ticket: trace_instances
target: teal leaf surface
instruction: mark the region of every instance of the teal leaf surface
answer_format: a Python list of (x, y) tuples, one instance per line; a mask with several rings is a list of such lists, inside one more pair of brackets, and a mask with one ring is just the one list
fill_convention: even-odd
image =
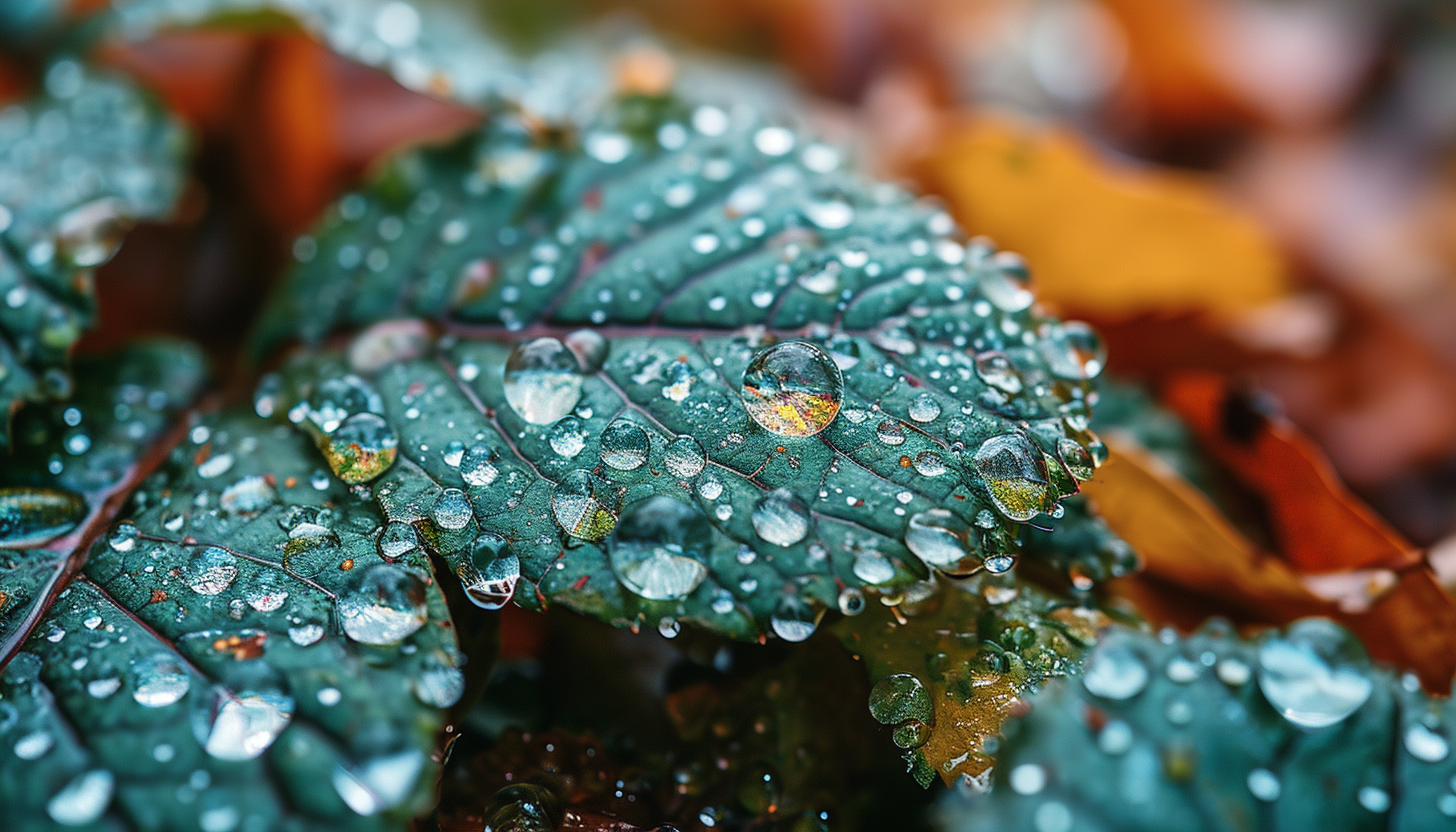
[(1217, 625), (1184, 639), (1170, 633), (1155, 637), (1122, 631), (1105, 634), (1079, 679), (1054, 680), (1032, 699), (1029, 713), (1010, 722), (999, 748), (990, 794), (953, 795), (941, 804), (941, 827), (948, 830), (1101, 832), (1105, 830), (1433, 830), (1456, 825), (1455, 760), (1451, 757), (1448, 730), (1456, 716), (1448, 699), (1432, 699), (1421, 692), (1417, 680), (1371, 666), (1355, 637), (1326, 619), (1305, 619), (1250, 644)]

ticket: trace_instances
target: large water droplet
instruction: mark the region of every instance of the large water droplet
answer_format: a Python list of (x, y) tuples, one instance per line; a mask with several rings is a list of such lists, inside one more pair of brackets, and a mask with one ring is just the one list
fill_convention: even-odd
[(810, 637), (816, 629), (821, 612), (804, 599), (796, 595), (785, 595), (780, 598), (773, 609), (770, 620), (770, 626), (775, 635), (787, 642), (801, 642)]
[(191, 718), (194, 735), (209, 755), (219, 760), (234, 761), (254, 759), (266, 750), (291, 721), (294, 709), (294, 700), (273, 685), (263, 684), (239, 686), (234, 691), (218, 684), (201, 698)]
[(75, 776), (46, 803), (47, 814), (56, 822), (66, 826), (79, 826), (91, 824), (99, 820), (110, 804), (114, 791), (114, 777), (108, 770), (94, 769)]
[(136, 702), (147, 708), (161, 708), (175, 703), (188, 693), (190, 686), (190, 678), (180, 659), (165, 653), (159, 653), (139, 661), (132, 665), (133, 695)]
[(892, 420), (884, 420), (876, 427), (876, 435), (878, 440), (885, 445), (893, 447), (903, 444), (906, 438), (904, 429), (899, 422)]
[(396, 461), (398, 450), (398, 436), (394, 429), (380, 416), (367, 412), (350, 415), (333, 433), (319, 439), (319, 447), (326, 461), (336, 476), (345, 483), (354, 484), (369, 482), (387, 471)]
[(744, 404), (750, 415), (760, 426), (776, 434), (795, 437), (811, 436), (825, 429), (837, 415), (843, 399), (843, 383), (841, 373), (830, 356), (818, 347), (802, 341), (787, 341), (768, 348), (757, 354), (745, 370), (741, 387)]
[(663, 463), (668, 472), (682, 480), (692, 479), (702, 472), (706, 465), (706, 455), (700, 443), (692, 435), (680, 435), (665, 450)]
[(978, 354), (975, 358), (975, 368), (980, 379), (990, 386), (1009, 394), (1016, 394), (1022, 390), (1023, 383), (1019, 373), (1012, 361), (1002, 352), (991, 351)]
[(409, 749), (404, 751), (375, 758), (355, 767), (347, 767), (341, 764), (336, 765), (331, 776), (331, 782), (340, 797), (356, 814), (367, 817), (402, 804), (413, 791), (425, 762), (425, 755), (418, 749)]
[(322, 380), (313, 390), (302, 408), (289, 412), (295, 422), (301, 417), (305, 417), (324, 433), (333, 433), (349, 416), (364, 413), (382, 414), (384, 410), (382, 399), (370, 385), (358, 376), (350, 374)]
[(1416, 721), (1407, 728), (1403, 736), (1403, 744), (1408, 752), (1414, 757), (1425, 762), (1434, 763), (1442, 761), (1449, 755), (1450, 747), (1448, 740), (1441, 734)]
[(1026, 438), (1016, 434), (1001, 434), (987, 439), (974, 454), (973, 462), (982, 477), (996, 507), (1008, 518), (1019, 521), (1030, 520), (1045, 508), (1048, 495), (1048, 474), (1043, 456)]
[(922, 392), (913, 399), (908, 409), (908, 414), (912, 420), (922, 423), (932, 422), (940, 416), (942, 410), (940, 404), (933, 394), (926, 392)]
[(1098, 376), (1106, 365), (1107, 353), (1106, 348), (1097, 334), (1088, 324), (1078, 321), (1070, 321), (1057, 325), (1053, 325), (1044, 333), (1039, 345), (1039, 350), (1052, 373), (1062, 378), (1077, 380), (1089, 380)]
[(432, 508), (431, 517), (440, 528), (453, 531), (465, 528), (473, 518), (473, 511), (468, 498), (460, 488), (446, 488), (437, 497)]
[(483, 487), (491, 485), (499, 476), (499, 471), (495, 464), (496, 452), (492, 447), (483, 443), (476, 443), (465, 450), (460, 459), (459, 470), (462, 478), (468, 486)]
[(600, 458), (604, 464), (616, 470), (629, 471), (642, 467), (647, 461), (651, 445), (650, 438), (645, 430), (637, 423), (624, 419), (619, 419), (611, 423), (604, 429), (600, 438)]
[(760, 538), (769, 543), (779, 546), (790, 546), (804, 540), (810, 527), (808, 511), (801, 501), (787, 489), (780, 488), (763, 494), (755, 505), (751, 517), (753, 528)]
[(1295, 622), (1281, 635), (1272, 635), (1260, 645), (1258, 657), (1258, 685), (1268, 701), (1290, 722), (1305, 728), (1314, 729), (1333, 725), (1348, 717), (1368, 700), (1374, 688), (1369, 675), (1369, 662), (1363, 646), (1348, 631), (1327, 619), (1309, 618)]
[(1148, 683), (1150, 674), (1146, 665), (1141, 657), (1125, 638), (1113, 635), (1108, 637), (1095, 648), (1089, 659), (1082, 679), (1084, 687), (1091, 693), (1101, 698), (1118, 701), (1128, 699), (1142, 691)]
[(551, 505), (554, 518), (569, 535), (588, 541), (600, 541), (609, 535), (617, 523), (617, 500), (610, 486), (585, 469), (574, 469), (563, 476), (553, 491)]
[(492, 610), (499, 609), (510, 600), (520, 576), (519, 560), (503, 536), (487, 532), (477, 536), (471, 545), (469, 566), (462, 564), (457, 573), (461, 578), (468, 598), (479, 607)]
[(969, 526), (958, 516), (944, 508), (933, 508), (915, 514), (910, 518), (905, 535), (905, 546), (922, 561), (933, 568), (953, 574), (962, 574), (973, 571), (974, 567), (968, 544)]
[(81, 495), (61, 489), (33, 487), (0, 487), (0, 548), (20, 548), (40, 545), (71, 530), (87, 515), (86, 502)]
[(586, 445), (588, 434), (580, 418), (569, 414), (555, 423), (549, 431), (548, 440), (553, 451), (557, 454), (568, 459), (574, 458), (582, 452)]
[(712, 527), (707, 517), (693, 507), (666, 496), (658, 495), (629, 506), (608, 546), (612, 568), (623, 585), (636, 595), (652, 600), (671, 600), (686, 596), (700, 585), (708, 571), (704, 563), (711, 545)]
[(1023, 259), (1014, 253), (1002, 251), (993, 256), (992, 261), (994, 268), (982, 276), (980, 283), (980, 289), (987, 299), (1000, 310), (1007, 312), (1018, 312), (1028, 308), (1034, 302), (1034, 296), (1028, 287), (1029, 279), (1029, 271)]
[(426, 590), (423, 581), (410, 570), (394, 564), (382, 563), (368, 568), (354, 581), (354, 585), (341, 594), (337, 602), (340, 622), (346, 634), (356, 641), (367, 644), (384, 645), (396, 643), (420, 629), (427, 620)]
[(108, 261), (120, 247), (125, 231), (131, 223), (128, 218), (129, 212), (124, 202), (117, 197), (104, 197), (81, 205), (61, 215), (55, 222), (56, 236), (56, 249), (62, 258), (79, 267), (86, 268), (97, 266)]
[(412, 524), (401, 520), (392, 520), (387, 523), (381, 532), (377, 542), (377, 548), (381, 557), (390, 561), (398, 560), (419, 547), (419, 535)]
[(931, 696), (918, 677), (907, 673), (897, 673), (880, 680), (872, 689), (869, 696), (869, 709), (873, 717), (882, 724), (892, 725), (913, 719), (928, 724), (934, 724)]
[(566, 416), (577, 404), (581, 396), (582, 378), (578, 361), (574, 353), (556, 338), (542, 337), (521, 343), (513, 349), (506, 361), (503, 378), (504, 393), (509, 404), (526, 422), (538, 425), (549, 425)]
[(183, 577), (194, 592), (207, 596), (217, 595), (228, 589), (238, 574), (237, 557), (230, 552), (218, 547), (204, 547), (194, 553), (183, 570)]

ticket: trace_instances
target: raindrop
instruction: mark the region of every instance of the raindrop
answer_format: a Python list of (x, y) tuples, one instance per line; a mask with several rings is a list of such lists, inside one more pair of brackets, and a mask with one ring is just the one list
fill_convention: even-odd
[(486, 532), (477, 536), (470, 546), (470, 564), (468, 568), (463, 565), (457, 572), (462, 578), (467, 596), (476, 605), (489, 610), (500, 609), (510, 600), (520, 576), (520, 562), (506, 539), (498, 534)]
[(521, 343), (514, 348), (506, 360), (503, 377), (504, 394), (511, 408), (529, 424), (548, 425), (564, 417), (574, 409), (581, 398), (582, 380), (580, 365), (575, 354), (559, 340), (548, 336)]
[(600, 438), (600, 459), (605, 465), (616, 470), (629, 471), (642, 467), (647, 461), (651, 445), (650, 439), (646, 431), (637, 423), (624, 419), (620, 419), (611, 423), (604, 429)]
[(876, 430), (876, 436), (881, 443), (893, 447), (903, 444), (906, 438), (904, 430), (899, 422), (892, 420), (885, 420), (880, 423)]
[(248, 476), (240, 479), (224, 489), (219, 500), (220, 507), (233, 514), (252, 515), (262, 511), (274, 503), (277, 499), (276, 490), (263, 476)]
[(0, 548), (20, 548), (40, 545), (71, 530), (87, 515), (87, 504), (81, 495), (61, 489), (30, 487), (0, 487)]
[(789, 642), (801, 642), (810, 637), (817, 627), (819, 614), (811, 604), (796, 595), (785, 595), (777, 601), (770, 618), (770, 627), (779, 638)]
[(194, 735), (209, 755), (219, 760), (236, 761), (255, 759), (267, 749), (290, 722), (294, 711), (294, 700), (271, 684), (241, 686), (235, 692), (221, 685), (214, 686), (207, 695), (201, 698), (191, 718)]
[(1090, 480), (1095, 474), (1096, 463), (1089, 451), (1079, 443), (1069, 438), (1058, 439), (1057, 450), (1061, 461), (1071, 475), (1076, 479), (1083, 482)]
[(79, 826), (91, 824), (99, 820), (111, 802), (115, 784), (113, 775), (106, 770), (94, 769), (75, 776), (45, 804), (48, 815), (56, 822), (66, 826)]
[(1442, 761), (1449, 755), (1450, 749), (1447, 738), (1420, 723), (1414, 723), (1405, 730), (1402, 743), (1411, 755), (1425, 762), (1434, 763)]
[(568, 415), (556, 422), (551, 428), (548, 435), (548, 441), (553, 451), (560, 456), (569, 459), (574, 458), (582, 452), (586, 445), (588, 435), (581, 419), (572, 415)]
[(1368, 675), (1369, 662), (1363, 647), (1348, 631), (1327, 619), (1307, 618), (1290, 625), (1284, 633), (1271, 636), (1260, 645), (1258, 656), (1258, 685), (1268, 701), (1291, 723), (1309, 729), (1326, 727), (1344, 720), (1368, 700), (1374, 685)]
[(1088, 324), (1078, 321), (1071, 321), (1049, 327), (1039, 344), (1040, 351), (1052, 373), (1059, 377), (1074, 380), (1089, 380), (1098, 376), (1106, 365), (1107, 353), (1106, 348), (1097, 334)]
[(996, 507), (1008, 518), (1019, 521), (1027, 521), (1034, 517), (1045, 507), (1048, 495), (1048, 474), (1043, 456), (1026, 438), (1017, 434), (1001, 434), (987, 439), (976, 451), (973, 461), (982, 477)]
[(174, 704), (186, 695), (190, 687), (190, 677), (179, 659), (165, 653), (159, 653), (134, 663), (131, 670), (134, 700), (146, 708), (159, 708)]
[(896, 724), (912, 719), (925, 723), (934, 723), (931, 696), (923, 684), (916, 676), (906, 673), (897, 673), (880, 680), (872, 689), (868, 698), (870, 714), (881, 724)]
[(1082, 680), (1084, 687), (1093, 695), (1106, 699), (1118, 701), (1129, 699), (1142, 691), (1148, 683), (1150, 674), (1143, 660), (1126, 639), (1111, 635), (1096, 647), (1089, 658)]
[(815, 226), (827, 230), (837, 230), (845, 228), (854, 221), (855, 213), (854, 209), (844, 198), (837, 196), (815, 198), (804, 205), (804, 214)]
[(427, 621), (426, 589), (422, 580), (410, 570), (394, 564), (382, 563), (368, 568), (354, 581), (354, 585), (340, 595), (337, 603), (340, 622), (346, 634), (354, 640), (365, 644), (382, 645), (394, 644), (420, 629)]
[(369, 482), (387, 471), (396, 461), (398, 450), (398, 436), (392, 427), (378, 414), (365, 412), (351, 415), (331, 434), (319, 439), (319, 446), (326, 461), (336, 476), (345, 483), (354, 484)]
[[(400, 805), (412, 794), (425, 762), (424, 754), (417, 748), (371, 759), (356, 768), (337, 763), (331, 775), (331, 782), (339, 796), (351, 810), (362, 816), (371, 816)], [(498, 832), (506, 832), (512, 827), (497, 827)]]
[(1388, 792), (1377, 787), (1369, 786), (1360, 789), (1357, 793), (1357, 800), (1363, 808), (1373, 813), (1382, 814), (1389, 810), (1391, 801)]
[(290, 640), (298, 646), (308, 646), (318, 642), (324, 636), (324, 630), (322, 626), (315, 624), (304, 624), (295, 626), (289, 628), (288, 632)]
[(706, 463), (706, 455), (701, 445), (693, 436), (684, 434), (679, 436), (667, 446), (664, 454), (663, 465), (674, 477), (684, 480), (694, 478), (704, 470)]
[(595, 372), (601, 369), (604, 364), (609, 348), (607, 340), (598, 332), (587, 328), (570, 333), (564, 340), (564, 344), (575, 356), (581, 369), (585, 372)]
[(1008, 777), (1008, 783), (1015, 792), (1022, 795), (1034, 795), (1040, 793), (1046, 786), (1047, 778), (1045, 769), (1038, 765), (1030, 763), (1023, 763), (1012, 769)]
[(800, 341), (787, 341), (768, 348), (757, 354), (745, 370), (741, 385), (743, 402), (753, 420), (770, 432), (784, 436), (805, 437), (819, 433), (833, 421), (842, 404), (843, 384), (841, 373), (830, 356), (814, 345)]
[(852, 566), (852, 570), (857, 578), (867, 584), (876, 585), (885, 583), (893, 579), (895, 575), (894, 567), (886, 557), (875, 551), (866, 551), (860, 553), (856, 556)]
[(866, 601), (863, 593), (859, 588), (849, 587), (840, 592), (837, 599), (838, 606), (842, 614), (849, 616), (859, 615), (866, 609)]
[(913, 462), (914, 469), (923, 476), (934, 477), (945, 474), (948, 469), (941, 456), (933, 451), (919, 451)]
[(781, 488), (766, 493), (757, 501), (751, 516), (753, 528), (760, 538), (769, 543), (779, 546), (790, 546), (803, 540), (809, 531), (809, 514), (803, 503), (789, 490)]
[(908, 409), (908, 414), (912, 420), (921, 423), (931, 423), (941, 415), (941, 406), (933, 394), (927, 391), (919, 394), (912, 401)]
[(473, 513), (469, 499), (460, 488), (446, 488), (439, 494), (434, 503), (431, 515), (436, 525), (443, 529), (454, 531), (465, 528), (473, 520)]
[(1004, 312), (1018, 312), (1030, 307), (1035, 298), (1028, 287), (1029, 273), (1024, 260), (1020, 256), (1010, 252), (998, 252), (992, 259), (995, 269), (982, 277), (980, 284), (981, 291), (992, 304)]
[(975, 368), (980, 379), (988, 385), (1009, 394), (1019, 393), (1024, 386), (1019, 373), (1009, 357), (1001, 352), (991, 351), (978, 354), (975, 358)]
[(617, 522), (617, 515), (614, 509), (616, 502), (610, 495), (610, 487), (589, 471), (582, 469), (574, 469), (563, 476), (554, 489), (551, 499), (553, 515), (560, 526), (570, 535), (588, 541), (600, 541), (609, 535)]
[(712, 527), (707, 517), (693, 507), (667, 496), (657, 495), (628, 506), (607, 547), (612, 568), (622, 585), (638, 596), (652, 600), (674, 600), (688, 595), (702, 583), (709, 571), (703, 561), (711, 548)]
[(200, 595), (215, 596), (229, 588), (238, 573), (237, 558), (230, 551), (217, 547), (206, 547), (196, 551), (189, 560), (183, 571), (183, 577), (192, 590)]
[(930, 727), (921, 721), (912, 719), (896, 727), (892, 734), (892, 740), (899, 748), (910, 749), (917, 748), (923, 745), (928, 741), (930, 734)]
[(961, 574), (967, 571), (963, 562), (968, 558), (967, 543), (968, 527), (964, 520), (946, 509), (935, 508), (917, 513), (910, 518), (905, 535), (905, 546), (928, 566), (955, 574)]
[(668, 616), (663, 616), (658, 623), (658, 633), (665, 638), (675, 638), (681, 632), (681, 625), (675, 618)]
[(387, 523), (381, 533), (377, 542), (377, 548), (381, 557), (388, 561), (398, 560), (419, 547), (419, 535), (412, 524), (401, 520), (392, 520)]
[(140, 533), (139, 529), (132, 521), (121, 521), (113, 528), (108, 540), (108, 546), (115, 552), (127, 552), (132, 550), (135, 546), (137, 538)]

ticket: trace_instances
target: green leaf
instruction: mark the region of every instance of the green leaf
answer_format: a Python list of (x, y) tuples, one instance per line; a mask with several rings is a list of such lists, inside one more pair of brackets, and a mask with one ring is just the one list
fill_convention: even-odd
[[(554, 601), (620, 624), (673, 626), (681, 618), (737, 638), (804, 638), (844, 591), (895, 592), (934, 567), (952, 572), (1011, 568), (1023, 522), (1057, 508), (1104, 453), (1085, 423), (1098, 346), (1087, 329), (1050, 320), (1032, 306), (1021, 261), (980, 241), (962, 242), (943, 210), (844, 170), (839, 151), (746, 113), (635, 96), (621, 101), (580, 138), (533, 135), (523, 122), (504, 117), (452, 146), (405, 156), (367, 191), (342, 198), (319, 233), (295, 246), (304, 262), (278, 294), (259, 336), (264, 348), (292, 335), (315, 342), (338, 327), (367, 327), (346, 352), (302, 358), (261, 390), (259, 404), (310, 428), (321, 448), (331, 448), (329, 408), (376, 412), (399, 463), (373, 487), (387, 514), (420, 534), (459, 571), (496, 564), (500, 545), (468, 555), (476, 532), (508, 541), (525, 582), (515, 597), (530, 607)], [(745, 401), (745, 373), (770, 355), (790, 359), (798, 380), (771, 370), (748, 388), (786, 389), (790, 405), (755, 419)], [(432, 513), (441, 499), (470, 509), (447, 534)], [(436, 346), (410, 314), (437, 318), (451, 333)], [(503, 384), (508, 367), (524, 366), (516, 402)], [(491, 466), (474, 483), (463, 454)], [(673, 456), (687, 448), (693, 464), (677, 471)]]
[[(113, 256), (129, 223), (168, 212), (183, 182), (184, 136), (178, 124), (162, 114), (151, 100), (123, 81), (92, 74), (70, 59), (53, 62), (46, 74), (46, 93), (0, 112), (0, 405), (7, 418), (25, 401), (67, 397), (73, 385), (66, 371), (71, 348), (83, 330), (92, 325), (95, 314), (91, 270)], [(9, 444), (8, 431), (0, 431), (0, 448)]]
[[(157, 465), (147, 453), (182, 410), (194, 401), (206, 376), (202, 359), (195, 347), (161, 340), (136, 344), (106, 358), (83, 357), (75, 364), (79, 390), (68, 402), (32, 406), (21, 412), (14, 425), (16, 444), (0, 474), (0, 498), (6, 505), (5, 525), (13, 529), (44, 529), (38, 536), (55, 538), (40, 548), (16, 548), (17, 542), (6, 536), (0, 546), (0, 664), (13, 655), (43, 612), (52, 595), (79, 566), (79, 547), (94, 525), (105, 522), (119, 500)], [(53, 510), (57, 507), (71, 507), (68, 513)]]
[(1359, 642), (1341, 627), (1323, 619), (1306, 619), (1249, 644), (1217, 624), (1183, 640), (1170, 632), (1154, 637), (1124, 632), (1108, 633), (1094, 651), (1080, 680), (1055, 680), (1031, 700), (1030, 713), (1010, 723), (999, 750), (991, 793), (951, 798), (941, 808), (942, 827), (949, 830), (1212, 830), (1233, 829), (1422, 830), (1448, 827), (1456, 807), (1450, 784), (1456, 763), (1451, 757), (1447, 729), (1455, 717), (1450, 700), (1434, 700), (1421, 693), (1417, 680), (1371, 667)]
[(0, 681), (0, 742), (26, 753), (0, 756), (0, 826), (24, 829), (51, 820), (144, 829), (210, 827), (328, 829), (390, 829), (430, 806), (443, 713), (463, 694), (462, 656), (428, 556), (418, 547), (382, 558), (377, 539), (385, 518), (320, 469), (308, 440), (290, 428), (271, 426), (251, 414), (225, 412), (197, 422), (158, 474), (133, 496), (134, 513), (93, 546), (82, 573), (60, 596)]

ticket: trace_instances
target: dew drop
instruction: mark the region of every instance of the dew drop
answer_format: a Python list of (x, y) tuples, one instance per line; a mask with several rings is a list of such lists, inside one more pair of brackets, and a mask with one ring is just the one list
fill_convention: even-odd
[(922, 392), (913, 399), (908, 409), (908, 414), (912, 420), (921, 423), (927, 423), (932, 422), (940, 416), (942, 410), (940, 404), (934, 395), (928, 392)]
[(973, 461), (982, 477), (996, 507), (1004, 515), (1012, 520), (1025, 521), (1033, 518), (1045, 507), (1048, 495), (1048, 474), (1043, 456), (1026, 438), (1016, 434), (1001, 434), (987, 439), (976, 451)]
[(190, 688), (190, 678), (186, 669), (177, 658), (165, 653), (159, 653), (134, 663), (131, 670), (132, 677), (133, 697), (138, 704), (150, 708), (159, 708), (174, 704), (184, 697)]
[(604, 429), (600, 438), (600, 459), (605, 465), (616, 470), (629, 471), (642, 467), (648, 459), (651, 443), (647, 432), (635, 422), (623, 418), (611, 423)]
[(345, 483), (354, 484), (369, 482), (387, 471), (396, 461), (398, 450), (398, 437), (394, 429), (379, 415), (368, 412), (351, 415), (332, 433), (319, 440), (320, 450), (334, 474)]
[(461, 577), (467, 597), (476, 605), (489, 610), (500, 609), (510, 600), (520, 576), (520, 562), (506, 539), (498, 534), (486, 532), (477, 536), (470, 546), (470, 565), (462, 564), (456, 573)]
[(294, 709), (294, 700), (274, 686), (264, 684), (255, 686), (241, 686), (236, 692), (218, 684), (200, 699), (192, 715), (192, 729), (198, 741), (209, 755), (219, 760), (236, 761), (254, 759), (266, 751), (291, 721)]
[(340, 622), (345, 632), (352, 639), (363, 644), (384, 645), (396, 643), (420, 629), (427, 620), (426, 590), (423, 581), (410, 570), (395, 564), (381, 563), (364, 570), (348, 589), (340, 595), (337, 603)]
[(71, 530), (87, 515), (86, 502), (81, 495), (61, 489), (33, 487), (2, 487), (0, 491), (0, 548), (20, 548), (40, 545)]
[(945, 474), (948, 469), (942, 457), (935, 452), (926, 450), (918, 453), (913, 462), (913, 467), (920, 475), (928, 477), (936, 477)]
[(742, 381), (742, 399), (750, 415), (760, 426), (778, 435), (797, 437), (813, 436), (828, 427), (839, 411), (843, 395), (843, 383), (841, 373), (830, 356), (814, 345), (800, 341), (786, 341), (759, 352), (746, 368)]
[(842, 590), (837, 597), (837, 603), (841, 613), (847, 616), (853, 616), (858, 615), (866, 609), (866, 601), (863, 593), (859, 588), (849, 587)]
[(803, 540), (809, 531), (809, 514), (803, 503), (789, 490), (781, 488), (769, 492), (760, 497), (752, 511), (751, 520), (754, 529), (760, 538), (769, 543), (779, 546), (790, 546)]
[(810, 637), (816, 629), (820, 613), (808, 602), (796, 595), (785, 595), (777, 601), (770, 618), (770, 626), (775, 635), (787, 642), (801, 642)]
[(437, 526), (443, 529), (454, 531), (464, 528), (471, 523), (474, 515), (469, 499), (460, 488), (446, 488), (437, 497), (432, 508), (431, 516)]
[(563, 476), (554, 489), (551, 499), (553, 515), (559, 525), (571, 536), (588, 541), (600, 541), (611, 533), (617, 522), (616, 500), (611, 497), (610, 487), (589, 471), (582, 469), (574, 469)]
[(580, 365), (574, 353), (557, 338), (543, 337), (521, 343), (512, 350), (506, 361), (503, 377), (504, 394), (509, 405), (526, 422), (538, 425), (552, 424), (570, 413), (580, 400), (582, 385)]
[(228, 589), (238, 574), (237, 559), (230, 551), (217, 547), (207, 547), (198, 550), (192, 556), (183, 570), (183, 576), (189, 587), (199, 595), (210, 596), (218, 595)]
[(911, 719), (926, 723), (933, 723), (933, 709), (931, 697), (924, 685), (916, 676), (906, 673), (898, 673), (886, 677), (875, 684), (870, 693), (868, 699), (870, 713), (881, 724), (894, 725)]
[(390, 561), (398, 560), (420, 547), (419, 537), (417, 532), (412, 524), (401, 520), (394, 520), (388, 522), (380, 534), (377, 544), (378, 552), (383, 559)]
[(667, 496), (657, 495), (633, 504), (627, 508), (607, 547), (612, 568), (622, 585), (638, 596), (652, 600), (672, 600), (685, 597), (701, 584), (709, 571), (703, 561), (711, 548), (712, 528), (706, 516), (691, 506)]
[(905, 442), (906, 437), (903, 427), (899, 422), (892, 420), (884, 420), (877, 426), (876, 433), (877, 439), (882, 443), (891, 447), (899, 446)]
[(1021, 376), (1008, 356), (1000, 352), (990, 351), (978, 354), (975, 358), (975, 369), (980, 379), (988, 385), (1009, 394), (1019, 393), (1023, 387)]
[(586, 445), (588, 434), (581, 420), (577, 416), (568, 415), (557, 421), (551, 428), (548, 435), (548, 441), (553, 451), (558, 455), (564, 458), (571, 459), (580, 454)]
[(967, 543), (970, 530), (964, 520), (946, 509), (932, 508), (913, 515), (908, 522), (905, 538), (905, 546), (924, 563), (936, 569), (954, 574), (962, 574), (969, 571), (965, 566), (969, 556)]
[(706, 455), (700, 443), (692, 435), (680, 435), (667, 446), (664, 454), (663, 465), (674, 477), (685, 480), (695, 477), (703, 471), (706, 465)]
[(1308, 618), (1295, 622), (1282, 634), (1271, 636), (1260, 645), (1258, 655), (1258, 683), (1267, 700), (1290, 722), (1303, 728), (1316, 729), (1336, 724), (1351, 715), (1369, 699), (1374, 686), (1369, 676), (1369, 661), (1363, 647), (1347, 630), (1326, 619)]
[(1434, 763), (1442, 761), (1449, 755), (1450, 749), (1449, 742), (1444, 736), (1418, 722), (1408, 726), (1403, 736), (1403, 743), (1407, 751), (1414, 757), (1425, 762)]
[(1147, 667), (1143, 660), (1125, 638), (1111, 636), (1097, 645), (1089, 658), (1082, 680), (1084, 687), (1095, 696), (1114, 701), (1126, 700), (1140, 693), (1147, 685), (1150, 675)]
[(108, 770), (94, 769), (75, 776), (46, 803), (47, 814), (57, 823), (67, 826), (79, 826), (91, 824), (100, 819), (110, 804), (114, 791), (114, 777)]
[(1088, 324), (1078, 321), (1069, 321), (1051, 327), (1039, 343), (1039, 349), (1052, 373), (1059, 377), (1074, 380), (1089, 380), (1098, 376), (1106, 365), (1107, 349), (1097, 334)]

